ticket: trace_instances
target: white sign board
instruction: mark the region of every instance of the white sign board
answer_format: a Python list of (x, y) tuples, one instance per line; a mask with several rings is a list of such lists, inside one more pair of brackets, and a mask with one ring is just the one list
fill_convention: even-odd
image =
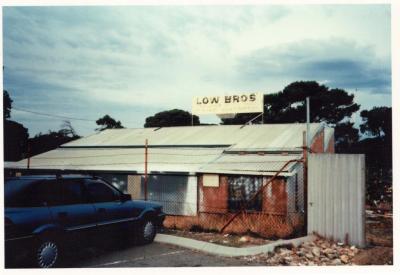
[(219, 175), (217, 174), (204, 174), (203, 177), (203, 186), (206, 187), (219, 187)]
[(257, 93), (243, 94), (239, 93), (234, 95), (212, 96), (205, 96), (197, 97), (193, 98), (192, 105), (192, 113), (197, 115), (206, 114), (221, 114), (244, 113), (254, 113), (263, 112), (263, 93)]

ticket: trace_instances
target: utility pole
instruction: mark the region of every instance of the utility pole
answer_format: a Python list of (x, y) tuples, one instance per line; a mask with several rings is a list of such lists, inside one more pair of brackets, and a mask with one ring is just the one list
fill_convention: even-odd
[(28, 171), (30, 169), (30, 165), (31, 151), (29, 139), (28, 138), (27, 147), (27, 154), (28, 154), (27, 158), (28, 156), (27, 161), (27, 167)]
[(144, 184), (144, 199), (147, 200), (147, 191), (148, 175), (148, 143), (148, 139), (146, 139), (145, 142), (145, 167)]
[(306, 115), (307, 131), (307, 151), (311, 150), (310, 149), (310, 99), (308, 96), (306, 99)]
[(303, 173), (303, 177), (304, 183), (303, 181), (304, 191), (303, 197), (304, 199), (304, 214), (305, 212), (304, 218), (305, 230), (307, 233), (308, 227), (308, 161), (310, 149), (310, 101), (308, 96), (306, 99), (306, 133), (303, 132), (303, 158), (304, 164)]

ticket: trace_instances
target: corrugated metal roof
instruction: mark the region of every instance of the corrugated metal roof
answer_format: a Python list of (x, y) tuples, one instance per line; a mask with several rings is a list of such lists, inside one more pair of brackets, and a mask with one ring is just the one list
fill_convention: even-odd
[[(104, 149), (82, 148), (60, 148), (35, 156), (30, 159), (30, 169), (73, 170), (108, 171), (125, 171), (135, 173), (144, 173), (144, 157), (145, 153), (144, 148), (110, 148)], [(193, 173), (199, 170), (201, 166), (214, 160), (222, 154), (223, 149), (201, 148), (200, 149), (186, 148), (173, 149), (169, 148), (148, 148), (148, 172), (180, 172)], [(27, 160), (23, 160), (13, 164), (5, 168), (18, 168), (23, 169), (27, 168)]]
[[(281, 169), (288, 160), (301, 158), (301, 147), (303, 143), (303, 133), (306, 129), (306, 124), (270, 124), (266, 125), (249, 125), (244, 127), (236, 125), (228, 126), (210, 126), (155, 128), (137, 129), (124, 129), (108, 130), (68, 143), (61, 148), (30, 158), (30, 169), (105, 171), (123, 171), (135, 173), (144, 173), (144, 144), (146, 137), (149, 141), (149, 146), (148, 169), (149, 173), (194, 173), (198, 172), (211, 173), (242, 174), (270, 174)], [(25, 169), (27, 165), (27, 159), (6, 166), (6, 168), (16, 168)], [(311, 127), (311, 136), (315, 136), (323, 128), (322, 124), (313, 123)], [(250, 154), (242, 155), (236, 152), (266, 152), (265, 155)], [(289, 173), (296, 163), (291, 163), (284, 172)], [(289, 152), (289, 155), (282, 155), (273, 151)], [(216, 148), (205, 148), (211, 146)]]
[[(224, 154), (223, 149), (207, 148), (180, 148), (176, 149), (166, 148), (148, 148), (148, 173), (194, 173), (198, 172), (209, 173), (246, 174), (269, 174), (272, 172), (280, 170), (287, 161), (301, 158), (301, 154), (291, 155), (280, 155), (276, 154), (262, 155), (252, 154), (246, 155), (230, 154)], [(125, 148), (121, 149), (109, 148), (104, 149), (82, 148), (60, 148), (31, 158), (30, 163), (30, 169), (70, 170), (105, 171), (122, 171), (143, 174), (145, 169), (144, 164), (144, 148)], [(12, 168), (27, 169), (27, 159), (13, 164), (5, 168)], [(296, 163), (292, 163), (285, 168), (283, 172), (290, 172)]]
[[(299, 160), (302, 158), (302, 154), (290, 155), (281, 155), (273, 154), (265, 155), (249, 154), (245, 155), (231, 154), (222, 154), (221, 157), (210, 163), (203, 166), (200, 170), (200, 172), (209, 173), (216, 173), (241, 174), (245, 173), (250, 174), (272, 174), (268, 172), (273, 172), (273, 174), (283, 168), (286, 163), (291, 160)], [(283, 171), (284, 172), (289, 174), (298, 162), (290, 162)]]
[[(118, 129), (106, 130), (78, 140), (63, 145), (63, 147), (97, 147), (122, 146), (143, 147), (147, 138), (150, 146), (230, 146), (232, 150), (260, 150), (264, 149), (273, 150), (299, 150), (303, 142), (303, 133), (306, 129), (306, 124), (264, 124), (262, 125), (248, 125), (244, 127), (240, 125), (218, 125), (214, 126), (174, 127), (135, 129)], [(323, 128), (322, 124), (316, 123), (312, 123), (310, 127), (312, 137)]]

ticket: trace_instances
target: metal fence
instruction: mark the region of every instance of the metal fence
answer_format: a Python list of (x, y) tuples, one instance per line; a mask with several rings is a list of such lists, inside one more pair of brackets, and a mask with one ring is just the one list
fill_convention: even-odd
[(365, 159), (364, 155), (358, 154), (310, 154), (308, 176), (309, 174), (308, 191), (308, 200), (309, 204), (308, 213), (308, 233), (317, 233), (322, 236), (361, 247), (365, 245)]

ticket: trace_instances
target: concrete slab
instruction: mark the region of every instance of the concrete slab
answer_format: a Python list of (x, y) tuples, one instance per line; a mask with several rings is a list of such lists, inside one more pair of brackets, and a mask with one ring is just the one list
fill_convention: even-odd
[(278, 240), (272, 243), (264, 245), (244, 247), (240, 248), (234, 247), (230, 247), (202, 241), (195, 240), (187, 238), (163, 234), (157, 234), (155, 241), (157, 242), (170, 244), (179, 246), (211, 254), (230, 257), (245, 256), (257, 255), (257, 254), (273, 252), (276, 246), (287, 245), (291, 244), (294, 246), (298, 246), (303, 243), (309, 241), (314, 241), (317, 237), (314, 235), (310, 235), (298, 238), (286, 240)]

